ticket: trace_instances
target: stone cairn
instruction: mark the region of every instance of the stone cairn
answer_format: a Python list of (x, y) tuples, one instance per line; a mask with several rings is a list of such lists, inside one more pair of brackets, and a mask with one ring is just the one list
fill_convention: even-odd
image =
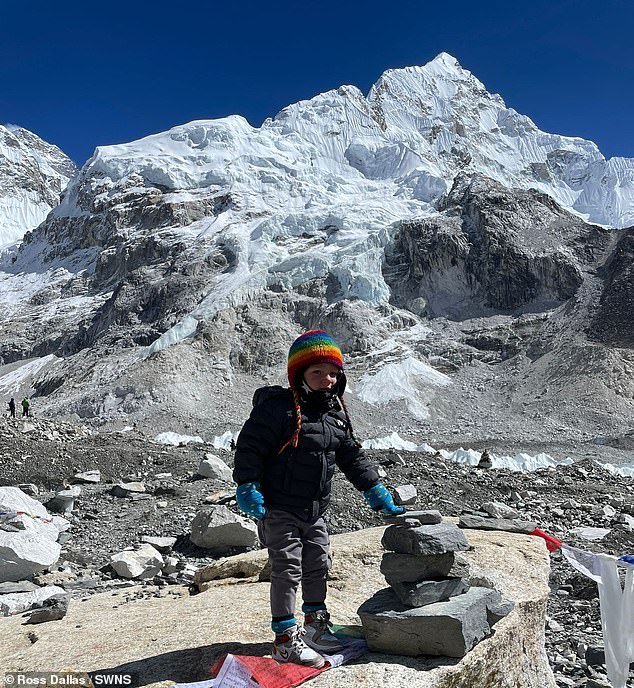
[(381, 563), (381, 571), (390, 587), (379, 591), (362, 605), (358, 611), (370, 650), (392, 654), (411, 656), (428, 655), (455, 657), (462, 657), (481, 640), (490, 635), (492, 626), (511, 611), (513, 603), (504, 600), (498, 590), (470, 585), (468, 561), (459, 553), (471, 549), (462, 530), (455, 525), (442, 522), (442, 515), (437, 511), (408, 512), (393, 519), (394, 524), (386, 529), (381, 542), (386, 550)]

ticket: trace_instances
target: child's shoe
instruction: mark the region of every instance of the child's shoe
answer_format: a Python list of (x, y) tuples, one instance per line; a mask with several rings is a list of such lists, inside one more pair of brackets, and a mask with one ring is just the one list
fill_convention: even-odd
[(306, 613), (304, 626), (305, 632), (305, 644), (317, 651), (324, 654), (332, 654), (336, 653), (342, 649), (342, 645), (340, 641), (330, 633), (330, 617), (327, 611), (324, 609)]
[(323, 666), (325, 662), (324, 658), (317, 652), (310, 648), (303, 640), (304, 629), (294, 625), (287, 629), (284, 633), (276, 635), (273, 647), (272, 657), (279, 662), (290, 662), (318, 668)]

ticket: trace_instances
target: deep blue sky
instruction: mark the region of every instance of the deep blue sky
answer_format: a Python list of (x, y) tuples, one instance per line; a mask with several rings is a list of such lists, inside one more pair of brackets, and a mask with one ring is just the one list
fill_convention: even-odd
[(82, 165), (96, 146), (129, 141), (196, 119), (242, 114), (255, 126), (289, 104), (344, 84), (354, 84), (366, 93), (385, 69), (424, 64), (442, 51), (448, 52), (482, 81), (490, 92), (498, 92), (509, 106), (531, 117), (542, 130), (594, 140), (607, 158), (616, 155), (634, 157), (634, 0), (532, 0), (519, 4), (511, 0), (479, 1), (404, 0), (316, 2), (263, 0), (129, 1), (24, 0), (3, 4), (0, 14), (0, 123), (19, 124), (58, 146)]

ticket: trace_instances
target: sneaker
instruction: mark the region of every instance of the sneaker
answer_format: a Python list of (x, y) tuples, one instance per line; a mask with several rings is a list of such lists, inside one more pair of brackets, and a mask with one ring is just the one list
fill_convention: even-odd
[(344, 645), (334, 636), (330, 632), (330, 618), (329, 613), (325, 610), (319, 610), (305, 614), (305, 643), (311, 648), (321, 653), (328, 654), (332, 654), (340, 651)]
[(303, 639), (304, 629), (296, 625), (289, 628), (285, 633), (276, 635), (273, 647), (272, 657), (279, 662), (289, 662), (318, 668), (323, 666), (325, 662), (324, 658), (308, 646)]

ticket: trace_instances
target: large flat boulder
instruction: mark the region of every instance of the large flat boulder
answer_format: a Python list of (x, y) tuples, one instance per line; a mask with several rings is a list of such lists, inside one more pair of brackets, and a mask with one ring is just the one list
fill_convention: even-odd
[[(21, 617), (7, 617), (0, 624), (0, 643), (4, 671), (73, 668), (84, 671), (109, 668), (137, 673), (140, 685), (166, 688), (175, 682), (205, 681), (215, 660), (226, 653), (265, 655), (271, 651), (268, 582), (245, 582), (245, 578), (226, 578), (208, 583), (208, 591), (190, 597), (187, 590), (170, 586), (170, 596), (135, 599), (133, 590), (93, 595), (80, 604), (71, 605), (66, 616), (53, 624), (37, 626), (38, 641), (31, 644)], [(392, 688), (489, 688), (556, 688), (544, 649), (544, 625), (548, 591), (549, 560), (543, 540), (525, 535), (471, 530), (465, 533), (473, 549), (463, 555), (469, 560), (472, 579), (490, 580), (516, 607), (495, 625), (495, 633), (475, 646), (463, 659), (398, 656), (372, 652), (359, 662), (322, 673), (310, 681), (310, 688), (359, 688), (388, 685)], [(335, 623), (359, 624), (358, 607), (386, 585), (379, 567), (383, 552), (380, 541), (385, 528), (372, 528), (332, 538), (333, 561), (328, 602)]]

